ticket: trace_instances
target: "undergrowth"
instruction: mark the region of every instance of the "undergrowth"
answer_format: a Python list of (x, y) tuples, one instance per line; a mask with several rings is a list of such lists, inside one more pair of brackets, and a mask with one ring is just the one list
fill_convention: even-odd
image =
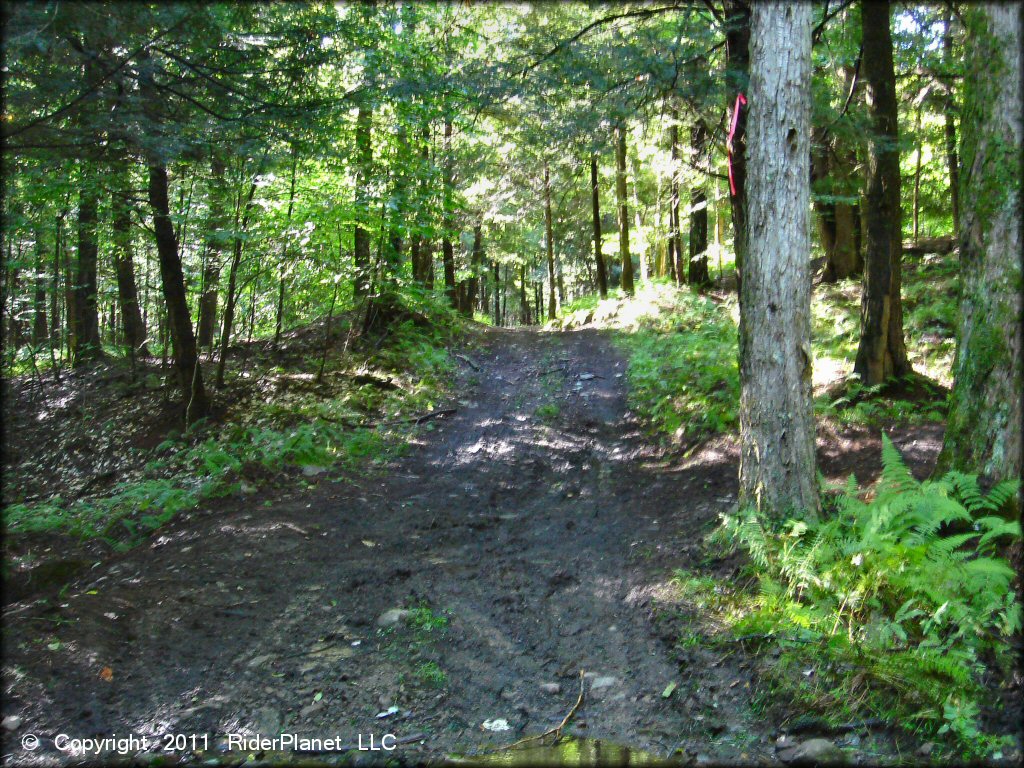
[(748, 552), (760, 588), (741, 611), (733, 607), (727, 624), (734, 635), (778, 647), (781, 653), (773, 673), (776, 683), (798, 701), (839, 721), (863, 716), (878, 717), (916, 733), (949, 737), (951, 745), (969, 758), (991, 755), (1006, 747), (1008, 738), (984, 732), (981, 716), (987, 702), (986, 674), (1008, 673), (1014, 660), (1009, 639), (1021, 631), (1021, 608), (1013, 589), (1014, 572), (1003, 555), (1008, 544), (1020, 538), (1020, 523), (1002, 516), (1018, 485), (1007, 481), (982, 494), (975, 477), (956, 472), (926, 483), (914, 479), (889, 439), (883, 435), (883, 470), (874, 497), (864, 501), (853, 478), (832, 500), (822, 520), (793, 519), (773, 525), (748, 511), (724, 517), (717, 537)]
[[(9, 505), (3, 509), (4, 526), (10, 534), (61, 533), (84, 539), (101, 539), (118, 549), (128, 548), (184, 511), (195, 509), (205, 501), (237, 493), (255, 491), (258, 481), (290, 467), (306, 467), (313, 473), (334, 465), (351, 468), (367, 461), (385, 461), (401, 451), (413, 426), (385, 422), (435, 407), (454, 366), (447, 349), (456, 331), (457, 320), (422, 301), (412, 307), (429, 322), (407, 320), (399, 324), (363, 364), (390, 371), (402, 379), (402, 384), (386, 391), (372, 385), (349, 387), (335, 397), (325, 399), (310, 393), (280, 395), (252, 403), (238, 419), (225, 424), (197, 423), (186, 434), (169, 438), (155, 448), (141, 478), (117, 484), (105, 496), (67, 501), (59, 497), (30, 503)], [(382, 416), (383, 423), (369, 423), (368, 416)]]

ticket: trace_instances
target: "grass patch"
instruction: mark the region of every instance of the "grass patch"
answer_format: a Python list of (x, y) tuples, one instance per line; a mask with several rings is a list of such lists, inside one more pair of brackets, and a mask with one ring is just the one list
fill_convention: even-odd
[[(219, 424), (199, 421), (185, 434), (172, 437), (155, 447), (140, 479), (120, 483), (104, 496), (66, 502), (59, 497), (4, 507), (2, 519), (9, 534), (56, 533), (83, 539), (102, 539), (117, 549), (129, 548), (182, 512), (194, 509), (207, 500), (253, 489), (284, 469), (311, 466), (356, 469), (370, 462), (381, 463), (401, 453), (416, 426), (398, 425), (359, 426), (371, 420), (389, 421), (431, 410), (445, 391), (455, 365), (447, 349), (459, 326), (449, 312), (420, 305), (414, 307), (419, 317), (396, 324), (379, 348), (361, 362), (364, 367), (386, 372), (398, 384), (390, 390), (369, 385), (345, 386), (336, 396), (325, 398), (310, 388), (271, 393), (264, 399), (245, 404), (238, 417)], [(301, 372), (295, 376), (302, 382), (311, 375)], [(314, 372), (320, 360), (307, 362)]]

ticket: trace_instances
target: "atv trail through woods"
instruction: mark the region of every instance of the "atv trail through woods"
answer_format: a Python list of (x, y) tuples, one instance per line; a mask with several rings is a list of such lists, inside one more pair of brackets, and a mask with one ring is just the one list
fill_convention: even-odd
[[(724, 761), (771, 759), (778, 724), (753, 714), (755, 667), (745, 654), (676, 646), (680, 625), (670, 601), (672, 570), (681, 566), (735, 581), (736, 560), (708, 558), (702, 540), (722, 512), (735, 508), (737, 455), (731, 439), (712, 440), (687, 459), (665, 453), (628, 412), (625, 358), (607, 335), (595, 329), (563, 333), (489, 329), (460, 357), (454, 414), (433, 420), (401, 457), (338, 480), (334, 470), (315, 477), (313, 488), (254, 494), (168, 526), (153, 541), (91, 570), (50, 601), (9, 605), (5, 617), (5, 714), (22, 718), (20, 730), (4, 734), (4, 764), (51, 764), (68, 759), (53, 749), (53, 736), (209, 734), (207, 757), (244, 758), (218, 751), (227, 733), (294, 734), (356, 744), (359, 735), (393, 733), (401, 741), (396, 751), (359, 759), (421, 761), (480, 752), (558, 727), (578, 699), (581, 670), (586, 672), (584, 701), (566, 726), (566, 733), (608, 740), (663, 756), (709, 755)], [(40, 750), (25, 753), (17, 740), (29, 731), (41, 737)], [(59, 637), (59, 647), (13, 642), (45, 634)], [(844, 467), (827, 467), (826, 474), (851, 471), (853, 459), (844, 451)], [(483, 722), (506, 720), (509, 730), (484, 730)], [(930, 439), (923, 453), (931, 460), (938, 440)]]

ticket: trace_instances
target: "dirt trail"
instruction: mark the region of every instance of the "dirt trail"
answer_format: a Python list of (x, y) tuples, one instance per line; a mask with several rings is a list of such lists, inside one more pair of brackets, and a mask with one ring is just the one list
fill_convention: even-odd
[[(54, 762), (53, 737), (62, 732), (74, 736), (208, 734), (210, 751), (218, 751), (226, 733), (291, 733), (355, 744), (360, 733), (413, 738), (388, 756), (418, 761), (454, 753), (468, 754), (546, 730), (561, 721), (577, 697), (579, 670), (590, 672), (586, 702), (572, 723), (574, 732), (664, 754), (713, 734), (736, 737), (715, 757), (767, 754), (767, 742), (750, 719), (743, 686), (728, 687), (742, 672), (696, 648), (680, 661), (652, 618), (651, 599), (676, 565), (698, 556), (700, 533), (735, 500), (734, 457), (707, 451), (698, 468), (667, 468), (627, 413), (624, 359), (599, 331), (553, 334), (492, 330), (469, 355), (479, 370), (460, 362), (457, 410), (381, 471), (335, 483), (323, 474), (313, 488), (277, 498), (255, 497), (172, 527), (155, 542), (93, 571), (47, 608), (33, 607), (6, 616), (4, 713), (24, 719), (18, 731), (4, 734), (4, 763)], [(377, 619), (388, 610), (427, 604), (419, 628), (406, 620), (380, 631)], [(29, 731), (42, 739), (40, 750), (26, 754), (17, 741)], [(483, 731), (484, 720), (506, 719), (508, 731)], [(425, 628), (431, 616), (447, 616), (447, 628)], [(673, 680), (680, 687), (669, 699), (660, 694)], [(392, 705), (400, 710), (384, 720), (374, 716)], [(557, 694), (540, 686), (558, 683)]]

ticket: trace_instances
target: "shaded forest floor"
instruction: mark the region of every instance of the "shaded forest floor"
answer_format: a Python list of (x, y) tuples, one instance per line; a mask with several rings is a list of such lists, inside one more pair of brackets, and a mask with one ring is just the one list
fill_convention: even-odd
[[(47, 599), (6, 606), (4, 636), (4, 715), (22, 719), (18, 730), (4, 734), (4, 764), (54, 763), (52, 736), (210, 734), (209, 753), (231, 763), (244, 755), (222, 753), (224, 733), (291, 733), (356, 743), (359, 734), (395, 733), (402, 744), (386, 757), (418, 762), (454, 754), (475, 754), (557, 726), (576, 703), (582, 670), (587, 694), (566, 731), (686, 760), (773, 761), (781, 727), (804, 714), (764, 699), (759, 668), (771, 658), (676, 643), (703, 609), (687, 602), (672, 578), (676, 567), (731, 582), (741, 573), (738, 556), (716, 554), (703, 542), (721, 513), (735, 508), (738, 454), (732, 437), (715, 437), (684, 458), (658, 446), (628, 409), (624, 356), (605, 331), (555, 332), (491, 330), (474, 332), (460, 360), (451, 415), (419, 428), (406, 451), (374, 466), (311, 471), (290, 486), (228, 496), (164, 527), (155, 541), (104, 561)], [(837, 481), (853, 471), (865, 483), (879, 470), (879, 436), (859, 426), (819, 431), (822, 473)], [(894, 430), (893, 439), (919, 477), (929, 472), (941, 443), (941, 426), (928, 422)], [(875, 762), (919, 747), (881, 732), (855, 729), (834, 740), (859, 759)], [(24, 753), (15, 738), (32, 731), (44, 738), (40, 751)]]

